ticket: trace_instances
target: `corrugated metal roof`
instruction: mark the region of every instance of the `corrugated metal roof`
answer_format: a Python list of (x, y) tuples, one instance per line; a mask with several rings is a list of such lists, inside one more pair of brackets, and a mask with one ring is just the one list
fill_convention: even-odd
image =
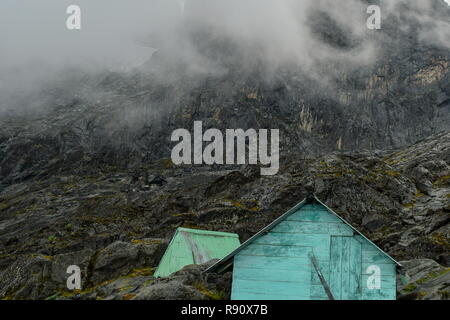
[(191, 264), (199, 264), (204, 263), (213, 259), (221, 259), (241, 245), (237, 234), (185, 228), (178, 228), (175, 233), (154, 275), (156, 277), (162, 277), (167, 276), (181, 269), (185, 266)]
[(399, 263), (389, 255), (381, 249), (350, 224), (322, 202), (313, 194), (311, 198), (307, 198), (302, 201), (289, 210), (271, 223), (257, 233), (232, 252), (206, 270), (206, 272), (211, 272), (216, 271), (220, 269), (226, 269), (232, 263), (231, 259), (238, 253), (247, 246), (262, 235), (269, 231), (292, 214), (296, 212), (306, 204), (308, 200), (312, 200), (316, 201), (327, 209), (329, 212), (337, 217), (350, 227), (357, 233), (360, 235), (391, 260), (399, 266), (402, 265)]

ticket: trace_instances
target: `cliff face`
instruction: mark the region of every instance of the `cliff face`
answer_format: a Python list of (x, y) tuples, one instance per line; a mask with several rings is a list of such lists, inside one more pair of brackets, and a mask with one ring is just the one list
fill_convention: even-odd
[(83, 293), (77, 298), (133, 298), (137, 297), (198, 298), (225, 298), (229, 289), (226, 285), (229, 278), (213, 280), (223, 284), (216, 287), (194, 271), (196, 277), (210, 290), (206, 296), (198, 291), (191, 276), (170, 278), (164, 281), (154, 281), (151, 276), (170, 238), (178, 226), (234, 232), (244, 241), (302, 199), (312, 190), (332, 208), (395, 258), (405, 262), (404, 276), (399, 283), (399, 297), (442, 299), (448, 298), (448, 293), (450, 186), (450, 133), (445, 133), (432, 137), (412, 146), (392, 152), (375, 154), (333, 153), (304, 161), (300, 155), (293, 153), (283, 158), (280, 173), (272, 177), (260, 177), (258, 167), (174, 167), (169, 158), (127, 169), (110, 166), (98, 167), (95, 173), (91, 168), (73, 173), (55, 173), (50, 176), (35, 178), (11, 185), (2, 192), (0, 200), (0, 296), (4, 298), (19, 298), (76, 297), (65, 289), (65, 270), (69, 264), (77, 264), (83, 269)]
[[(185, 56), (175, 55), (163, 46), (144, 67), (125, 73), (88, 74), (70, 71), (69, 76), (36, 95), (8, 101), (7, 112), (2, 112), (0, 132), (0, 161), (1, 185), (17, 182), (24, 178), (78, 167), (77, 163), (128, 165), (168, 157), (172, 146), (170, 139), (172, 131), (178, 128), (192, 129), (194, 120), (202, 120), (205, 128), (272, 128), (279, 129), (282, 142), (282, 153), (301, 152), (306, 156), (322, 154), (336, 150), (372, 150), (401, 147), (450, 128), (450, 52), (442, 42), (423, 39), (426, 26), (405, 8), (398, 8), (401, 14), (388, 16), (379, 31), (366, 30), (360, 35), (355, 35), (323, 12), (312, 12), (307, 28), (318, 57), (322, 52), (345, 57), (341, 59), (318, 58), (306, 66), (288, 60), (271, 64), (256, 48), (243, 47), (241, 43), (214, 30), (188, 28), (184, 35), (202, 56), (202, 66), (193, 66), (185, 61)], [(449, 9), (438, 3), (436, 11), (439, 16), (449, 15)], [(283, 54), (280, 48), (276, 53)]]
[[(178, 226), (236, 232), (245, 240), (312, 191), (321, 199), (398, 260), (410, 260), (405, 264), (408, 284), (399, 286), (400, 295), (409, 298), (446, 299), (448, 295), (450, 184), (450, 52), (444, 46), (421, 39), (416, 20), (405, 14), (388, 20), (381, 30), (363, 36), (374, 38), (383, 49), (375, 61), (356, 67), (332, 60), (315, 65), (313, 71), (292, 63), (271, 65), (255, 56), (250, 56), (231, 39), (201, 30), (188, 35), (208, 59), (221, 67), (213, 72), (195, 72), (170, 57), (163, 46), (144, 67), (125, 73), (75, 74), (31, 98), (39, 108), (17, 111), (27, 98), (13, 102), (0, 118), (0, 298), (37, 298), (73, 296), (65, 291), (65, 265), (78, 263), (84, 272), (82, 298), (134, 298), (133, 290), (119, 288), (137, 286), (143, 293), (139, 297), (159, 297), (151, 276), (167, 240)], [(196, 120), (203, 121), (204, 128), (280, 129), (281, 145), (280, 173), (272, 177), (260, 177), (258, 167), (206, 166), (174, 166), (170, 160), (172, 130), (180, 128), (191, 129)], [(359, 41), (322, 12), (316, 12), (309, 25), (312, 35), (321, 41), (324, 50), (343, 52), (357, 48)], [(175, 289), (182, 287), (183, 297), (198, 298), (226, 297), (228, 279), (214, 279), (213, 285), (191, 270), (204, 284), (203, 289), (193, 286), (194, 282), (161, 284), (169, 297), (176, 298)], [(439, 15), (446, 15), (449, 9), (439, 4)]]

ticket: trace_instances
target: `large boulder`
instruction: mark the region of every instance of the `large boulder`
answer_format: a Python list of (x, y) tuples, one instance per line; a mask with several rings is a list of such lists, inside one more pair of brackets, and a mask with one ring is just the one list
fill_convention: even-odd
[(403, 300), (408, 299), (441, 300), (446, 300), (450, 299), (450, 294), (449, 290), (450, 282), (450, 268), (443, 267), (433, 260), (429, 259), (414, 259), (416, 260), (401, 261), (402, 267), (398, 283), (398, 298)]
[(51, 257), (40, 255), (35, 255), (28, 257), (21, 257), (0, 274), (0, 299), (39, 299), (49, 295), (56, 289), (55, 283), (47, 280), (51, 279), (52, 261)]
[(231, 272), (221, 275), (205, 273), (206, 268), (211, 265), (211, 262), (201, 265), (188, 265), (181, 270), (165, 278), (158, 279), (150, 285), (138, 290), (134, 300), (200, 300), (223, 299), (228, 299), (231, 291)]
[(97, 284), (107, 280), (115, 279), (120, 276), (124, 276), (136, 269), (147, 267), (156, 267), (165, 250), (167, 243), (160, 239), (144, 239), (131, 242), (116, 241), (100, 251), (97, 255), (93, 265), (92, 274), (90, 280), (92, 284)]

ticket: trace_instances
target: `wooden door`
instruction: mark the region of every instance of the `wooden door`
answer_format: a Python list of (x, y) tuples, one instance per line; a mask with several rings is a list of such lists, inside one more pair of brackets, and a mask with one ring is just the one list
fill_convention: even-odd
[(352, 237), (344, 236), (332, 236), (330, 246), (330, 272), (329, 285), (333, 295), (336, 300), (358, 300), (362, 299), (361, 273), (362, 259), (362, 254), (361, 243)]

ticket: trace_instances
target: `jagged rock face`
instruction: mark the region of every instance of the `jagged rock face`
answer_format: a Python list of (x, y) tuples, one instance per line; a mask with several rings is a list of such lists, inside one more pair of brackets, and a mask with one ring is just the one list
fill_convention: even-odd
[[(450, 129), (450, 54), (448, 48), (423, 41), (416, 21), (407, 15), (387, 18), (381, 30), (366, 32), (357, 38), (319, 11), (309, 25), (311, 37), (316, 37), (324, 50), (336, 50), (343, 54), (367, 38), (383, 50), (375, 51), (376, 59), (360, 67), (329, 60), (313, 66), (313, 72), (291, 63), (271, 66), (257, 56), (249, 58), (233, 40), (205, 30), (186, 35), (208, 61), (221, 66), (221, 72), (195, 73), (169, 58), (162, 48), (145, 67), (136, 72), (95, 75), (76, 74), (47, 90), (37, 98), (45, 107), (27, 111), (25, 115), (11, 112), (0, 117), (0, 172), (2, 185), (54, 172), (83, 167), (87, 170), (94, 165), (115, 165), (126, 166), (167, 157), (173, 145), (170, 141), (171, 132), (178, 128), (192, 129), (193, 121), (202, 120), (206, 128), (280, 129), (282, 144), (281, 154), (301, 152), (307, 157), (337, 150), (370, 150), (404, 146), (436, 133)], [(444, 16), (447, 8), (440, 6), (435, 10)], [(13, 104), (9, 108), (20, 107)]]
[[(49, 178), (33, 179), (9, 187), (0, 194), (0, 295), (4, 298), (45, 298), (54, 294), (67, 295), (64, 278), (65, 268), (71, 264), (79, 264), (85, 277), (83, 284), (85, 299), (95, 291), (98, 298), (121, 298), (119, 287), (142, 287), (140, 298), (162, 298), (164, 294), (174, 299), (172, 288), (179, 288), (180, 284), (171, 282), (143, 290), (148, 284), (168, 241), (177, 227), (190, 227), (238, 233), (243, 242), (306, 196), (311, 189), (333, 209), (395, 258), (399, 260), (432, 259), (434, 263), (420, 272), (431, 275), (420, 277), (419, 284), (429, 286), (421, 289), (410, 272), (399, 291), (401, 296), (415, 292), (412, 298), (446, 298), (445, 277), (441, 277), (449, 267), (450, 167), (450, 132), (432, 137), (412, 146), (392, 152), (382, 152), (378, 154), (332, 153), (313, 160), (304, 160), (294, 154), (281, 160), (280, 174), (272, 177), (260, 176), (258, 167), (226, 167), (190, 166), (174, 167), (168, 159), (125, 170), (115, 167), (104, 168), (94, 174), (76, 175), (55, 174)], [(180, 292), (195, 298), (204, 297), (192, 288), (181, 288)], [(149, 184), (156, 175), (164, 178), (164, 184)], [(417, 187), (426, 186), (426, 193)], [(439, 262), (439, 277), (435, 276)]]
[(402, 300), (423, 299), (429, 299), (433, 300), (440, 299), (449, 299), (448, 292), (448, 287), (450, 283), (450, 268), (444, 268), (432, 260), (426, 259), (419, 259), (415, 260), (407, 261), (402, 262), (402, 273), (399, 278), (398, 285), (398, 290), (400, 294), (398, 298)]
[[(447, 49), (420, 41), (410, 20), (408, 27), (396, 29), (399, 21), (389, 22), (377, 36), (383, 45), (383, 55), (366, 68), (345, 68), (333, 63), (316, 66), (327, 80), (326, 85), (300, 67), (293, 65), (266, 66), (262, 61), (239, 55), (230, 39), (215, 38), (207, 32), (197, 39), (208, 57), (226, 63), (223, 72), (192, 75), (167, 59), (162, 49), (142, 70), (123, 74), (110, 72), (99, 75), (76, 75), (45, 92), (44, 107), (25, 114), (11, 111), (0, 116), (0, 298), (41, 299), (51, 297), (123, 299), (196, 298), (227, 298), (227, 277), (208, 279), (194, 267), (179, 279), (154, 280), (151, 275), (169, 238), (178, 226), (239, 233), (243, 242), (314, 190), (318, 197), (398, 260), (406, 260), (406, 283), (398, 288), (402, 298), (448, 299), (446, 271), (449, 267), (450, 159), (450, 55)], [(205, 128), (281, 129), (281, 167), (278, 176), (260, 177), (258, 167), (174, 166), (168, 157), (171, 150), (170, 135), (175, 128), (191, 128), (195, 120), (202, 120)], [(355, 47), (359, 43), (333, 23), (327, 24), (327, 16), (320, 15), (310, 30), (329, 47), (345, 51)], [(83, 292), (76, 296), (65, 291), (65, 267), (77, 263), (83, 271)]]

